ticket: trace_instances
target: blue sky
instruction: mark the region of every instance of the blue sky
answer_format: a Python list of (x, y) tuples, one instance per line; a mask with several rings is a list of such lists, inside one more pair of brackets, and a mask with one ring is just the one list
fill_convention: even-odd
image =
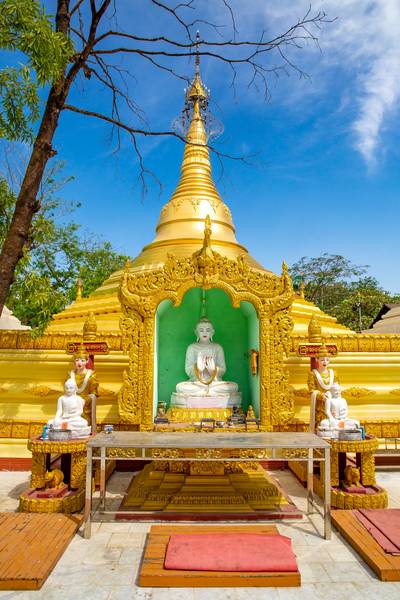
[[(201, 66), (202, 78), (212, 92), (211, 110), (224, 122), (225, 131), (215, 146), (223, 153), (251, 157), (249, 165), (225, 159), (223, 173), (214, 158), (214, 177), (223, 199), (231, 208), (239, 242), (245, 245), (253, 256), (267, 268), (279, 273), (282, 260), (292, 263), (303, 256), (317, 256), (324, 252), (341, 254), (358, 264), (370, 265), (370, 273), (389, 291), (400, 292), (397, 266), (400, 259), (399, 242), (399, 170), (400, 40), (398, 29), (400, 6), (398, 0), (330, 0), (313, 3), (312, 11), (323, 9), (334, 22), (324, 26), (319, 33), (319, 48), (311, 43), (290, 55), (310, 77), (301, 79), (294, 73), (271, 80), (271, 96), (268, 102), (253, 88), (247, 89), (246, 73), (239, 73), (235, 97), (229, 85), (229, 71), (220, 64), (204, 59)], [(160, 210), (168, 200), (178, 180), (183, 148), (179, 141), (169, 138), (144, 140), (141, 146), (147, 167), (154, 172), (163, 184), (162, 195), (152, 184), (144, 199), (137, 178), (137, 162), (127, 139), (123, 137), (121, 150), (117, 153), (105, 124), (66, 112), (62, 114), (55, 142), (59, 158), (67, 162), (66, 172), (76, 178), (64, 191), (65, 197), (82, 201), (82, 206), (75, 215), (84, 228), (111, 241), (116, 249), (134, 257), (153, 237)], [(149, 122), (156, 129), (168, 129), (183, 106), (183, 82), (151, 67), (132, 63), (137, 80), (130, 83), (129, 92), (145, 111)], [(263, 27), (272, 35), (280, 33), (306, 12), (309, 2), (301, 0), (282, 0), (274, 2), (233, 0), (232, 5), (235, 10), (240, 37), (255, 37)], [(144, 31), (149, 27), (171, 35), (176, 31), (173, 21), (159, 20), (147, 1), (117, 0), (124, 30)], [(84, 94), (83, 83), (72, 95), (70, 103), (109, 113), (106, 98), (88, 89)], [(229, 25), (223, 2), (199, 2), (202, 15)], [(194, 65), (185, 59), (179, 68), (186, 75), (191, 75)], [(54, 2), (44, 2), (50, 10)]]

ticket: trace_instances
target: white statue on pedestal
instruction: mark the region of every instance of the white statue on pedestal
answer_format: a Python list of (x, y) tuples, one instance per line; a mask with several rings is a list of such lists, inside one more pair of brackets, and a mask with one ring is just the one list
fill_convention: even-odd
[(64, 383), (64, 394), (58, 398), (57, 409), (54, 419), (48, 420), (48, 425), (57, 428), (65, 428), (71, 430), (73, 438), (90, 436), (91, 430), (86, 419), (81, 416), (84, 408), (84, 401), (82, 397), (77, 394), (77, 386), (75, 380), (69, 379)]
[(353, 429), (360, 426), (359, 422), (353, 419), (348, 419), (348, 405), (346, 399), (341, 396), (341, 386), (337, 383), (333, 383), (329, 391), (325, 393), (325, 413), (327, 418), (323, 419), (320, 423), (319, 428), (324, 429)]
[(221, 380), (226, 370), (223, 347), (219, 344), (212, 342), (214, 331), (213, 325), (207, 318), (203, 317), (196, 326), (195, 330), (197, 341), (189, 345), (186, 353), (185, 370), (190, 380), (176, 384), (176, 389), (171, 398), (171, 407), (199, 408), (229, 408), (241, 405), (241, 396), (236, 383)]

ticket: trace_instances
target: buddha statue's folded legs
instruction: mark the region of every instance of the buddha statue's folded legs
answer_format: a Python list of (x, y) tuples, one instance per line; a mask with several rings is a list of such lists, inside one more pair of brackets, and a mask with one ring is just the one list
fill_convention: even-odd
[(186, 382), (178, 383), (176, 387), (176, 392), (182, 394), (193, 394), (203, 396), (236, 393), (238, 392), (238, 386), (235, 382), (220, 381), (216, 381), (209, 385), (196, 381), (188, 381)]

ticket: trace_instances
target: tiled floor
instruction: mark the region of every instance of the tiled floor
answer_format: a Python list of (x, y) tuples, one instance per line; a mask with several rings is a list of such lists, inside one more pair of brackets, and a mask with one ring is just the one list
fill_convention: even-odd
[[(400, 600), (400, 583), (380, 582), (373, 573), (342, 538), (334, 530), (330, 541), (325, 541), (315, 529), (313, 523), (305, 520), (278, 525), (280, 532), (291, 537), (294, 550), (297, 556), (302, 578), (302, 588), (242, 588), (196, 589), (166, 588), (160, 589), (138, 588), (135, 584), (146, 534), (150, 527), (149, 523), (104, 522), (93, 524), (91, 540), (84, 540), (80, 535), (76, 535), (41, 590), (34, 592), (0, 592), (0, 597), (12, 600), (34, 598), (38, 600), (128, 600), (132, 599), (143, 600), (304, 600)], [(15, 510), (20, 492), (28, 486), (28, 473), (2, 472), (0, 476), (0, 511)], [(400, 471), (379, 471), (377, 475), (378, 482), (389, 491), (390, 506), (400, 508)], [(287, 470), (273, 473), (301, 509), (305, 507), (305, 491)], [(120, 501), (120, 495), (126, 487), (131, 475), (126, 473), (118, 473), (112, 477), (108, 488), (115, 498), (116, 503)], [(317, 516), (312, 520), (317, 528), (321, 528), (321, 519)]]

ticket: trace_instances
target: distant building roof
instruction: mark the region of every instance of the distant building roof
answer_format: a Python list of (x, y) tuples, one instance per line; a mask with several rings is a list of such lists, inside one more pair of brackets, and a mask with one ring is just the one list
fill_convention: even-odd
[(32, 329), (28, 326), (22, 325), (19, 319), (13, 315), (12, 311), (5, 306), (4, 307), (0, 317), (0, 330), (26, 330)]
[(370, 328), (364, 331), (364, 333), (389, 334), (400, 334), (400, 304), (396, 303), (385, 303), (380, 310)]

